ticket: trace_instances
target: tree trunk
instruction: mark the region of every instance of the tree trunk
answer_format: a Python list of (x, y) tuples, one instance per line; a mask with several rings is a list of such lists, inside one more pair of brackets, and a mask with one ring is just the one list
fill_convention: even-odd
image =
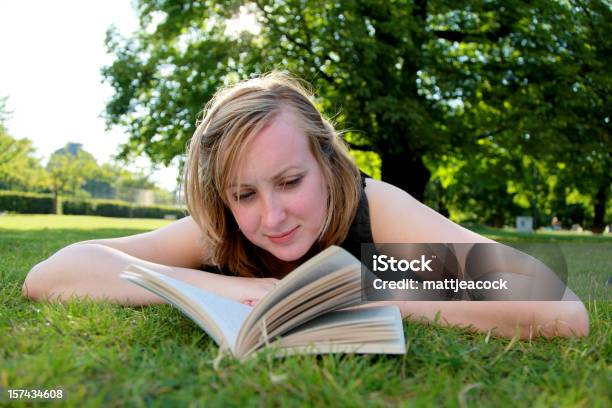
[(62, 213), (61, 199), (58, 192), (56, 191), (54, 191), (53, 200), (53, 213), (57, 215), (61, 215)]
[(505, 217), (503, 213), (498, 213), (494, 215), (492, 221), (492, 226), (496, 228), (503, 228), (505, 223)]
[(594, 205), (594, 218), (592, 232), (597, 233), (602, 233), (605, 227), (605, 219), (606, 205), (610, 188), (609, 180), (605, 179), (604, 178), (604, 182), (600, 185), (598, 190), (595, 196)]
[(422, 202), (424, 198), (425, 188), (430, 177), (430, 173), (422, 161), (421, 156), (408, 153), (398, 154), (390, 154), (388, 153), (381, 156), (382, 161), (381, 174), (383, 180), (411, 194), (413, 197)]

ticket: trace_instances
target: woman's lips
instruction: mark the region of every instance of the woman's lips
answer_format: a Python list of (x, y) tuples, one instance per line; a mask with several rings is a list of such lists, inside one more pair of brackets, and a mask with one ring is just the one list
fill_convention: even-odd
[(268, 235), (268, 237), (273, 243), (278, 244), (285, 244), (291, 241), (295, 235), (297, 230), (300, 227), (298, 226), (284, 234), (273, 236)]

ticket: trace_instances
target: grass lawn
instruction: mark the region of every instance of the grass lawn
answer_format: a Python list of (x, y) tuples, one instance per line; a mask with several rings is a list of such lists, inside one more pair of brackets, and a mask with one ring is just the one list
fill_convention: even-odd
[(328, 406), (544, 406), (609, 407), (612, 387), (611, 352), (611, 306), (608, 289), (602, 283), (611, 275), (612, 239), (585, 235), (555, 234), (520, 235), (506, 230), (478, 230), (492, 238), (513, 241), (557, 241), (561, 236), (570, 272), (570, 286), (585, 299), (591, 322), (591, 335), (585, 340), (567, 339), (514, 341), (414, 323), (404, 323), (408, 352), (405, 356), (322, 355), (271, 359), (264, 355), (243, 364), (218, 354), (218, 348), (210, 338), (179, 312), (167, 305), (144, 307), (124, 307), (100, 303), (42, 304), (21, 299), (21, 284), (30, 267), (67, 244), (80, 240), (138, 233), (164, 225), (169, 221), (69, 216), (27, 215), (0, 216), (0, 392), (0, 405), (23, 406), (33, 404), (27, 400), (9, 401), (7, 389), (63, 389), (67, 406), (103, 406), (107, 407), (196, 405), (217, 406)]

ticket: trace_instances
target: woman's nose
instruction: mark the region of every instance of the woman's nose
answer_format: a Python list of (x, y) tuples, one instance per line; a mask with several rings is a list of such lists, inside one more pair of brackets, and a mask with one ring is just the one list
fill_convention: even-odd
[(286, 218), (287, 213), (283, 204), (281, 200), (277, 197), (272, 194), (267, 197), (263, 200), (262, 217), (262, 224), (267, 228), (273, 228), (279, 226)]

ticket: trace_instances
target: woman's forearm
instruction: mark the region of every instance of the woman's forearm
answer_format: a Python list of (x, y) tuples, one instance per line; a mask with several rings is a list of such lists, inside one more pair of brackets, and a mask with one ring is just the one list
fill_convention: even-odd
[(23, 295), (35, 300), (67, 300), (74, 296), (81, 298), (88, 297), (94, 300), (103, 300), (126, 305), (144, 305), (164, 302), (160, 297), (118, 276), (130, 264), (140, 265), (191, 284), (228, 297), (236, 298), (238, 295), (230, 277), (193, 269), (174, 267), (148, 262), (107, 246), (95, 244), (74, 244), (59, 251), (48, 259), (34, 266), (27, 276), (23, 286)]
[(519, 332), (520, 338), (525, 339), (541, 336), (547, 337), (560, 336), (567, 337), (588, 335), (589, 330), (588, 315), (584, 306), (580, 301), (394, 301), (381, 303), (397, 305), (400, 309), (403, 317), (415, 321), (437, 322), (442, 325), (463, 327), (469, 330), (483, 332), (491, 331), (494, 335), (511, 338)]

